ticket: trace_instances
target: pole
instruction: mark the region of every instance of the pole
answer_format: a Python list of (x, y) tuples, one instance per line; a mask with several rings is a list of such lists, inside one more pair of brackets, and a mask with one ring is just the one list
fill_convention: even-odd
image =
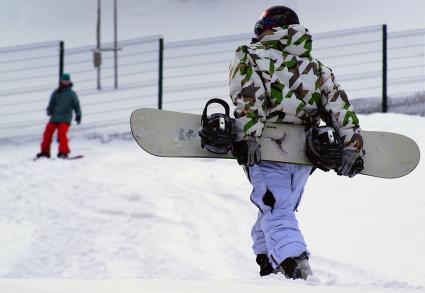
[(382, 28), (382, 33), (383, 31), (382, 38), (383, 42), (382, 47), (383, 53), (382, 57), (383, 61), (382, 74), (382, 112), (385, 113), (388, 111), (388, 107), (387, 82), (387, 71), (388, 67), (387, 52), (387, 26), (385, 23)]
[(114, 0), (114, 86), (116, 90), (118, 87), (118, 51), (117, 30), (117, 0)]
[(158, 70), (159, 74), (158, 85), (158, 109), (162, 109), (163, 97), (163, 51), (164, 49), (163, 38), (160, 38), (159, 41), (159, 65)]
[(64, 71), (64, 41), (60, 41), (59, 44), (59, 81)]
[[(97, 26), (96, 33), (97, 43), (96, 48), (98, 52), (102, 52), (100, 51), (101, 49), (101, 0), (98, 0), (97, 19)], [(97, 89), (100, 90), (101, 88), (101, 71), (100, 64), (97, 68)]]

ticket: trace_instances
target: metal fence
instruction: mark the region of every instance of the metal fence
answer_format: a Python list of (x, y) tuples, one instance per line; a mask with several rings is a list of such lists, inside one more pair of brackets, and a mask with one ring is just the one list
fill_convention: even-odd
[[(143, 107), (159, 107), (169, 110), (200, 113), (206, 101), (213, 96), (229, 100), (228, 93), (228, 68), (235, 49), (242, 44), (249, 44), (252, 34), (242, 34), (230, 36), (175, 42), (165, 42), (158, 36), (122, 41), (118, 45), (118, 89), (114, 89), (114, 63), (113, 52), (103, 52), (101, 71), (101, 90), (97, 90), (97, 72), (93, 64), (93, 46), (65, 49), (65, 72), (70, 72), (83, 109), (83, 124), (72, 131), (99, 131), (112, 127), (118, 132), (128, 131), (129, 115), (133, 109)], [(425, 30), (410, 31), (386, 34), (386, 26), (376, 26), (357, 29), (318, 34), (313, 34), (313, 55), (334, 71), (338, 81), (346, 90), (358, 113), (380, 112), (385, 108), (390, 112), (396, 112), (425, 115)], [(50, 94), (57, 85), (57, 76), (59, 71), (60, 41), (7, 48), (0, 48), (0, 139), (9, 137), (25, 135), (40, 135), (46, 119), (45, 110)], [(103, 48), (113, 47), (111, 43), (101, 44)]]
[[(40, 43), (28, 45), (0, 48), (0, 115), (1, 119), (0, 128), (0, 137), (7, 137), (19, 135), (20, 129), (35, 125), (40, 112), (45, 113), (46, 101), (50, 90), (57, 85), (57, 78), (59, 70), (60, 41), (54, 41), (52, 42)], [(43, 107), (38, 106), (42, 103)]]

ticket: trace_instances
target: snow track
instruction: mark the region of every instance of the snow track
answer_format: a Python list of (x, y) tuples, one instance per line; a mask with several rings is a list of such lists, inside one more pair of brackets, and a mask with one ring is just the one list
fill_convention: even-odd
[(425, 288), (422, 286), (416, 286), (405, 282), (381, 277), (373, 273), (352, 265), (343, 264), (343, 263), (314, 256), (311, 260), (312, 267), (314, 267), (314, 276), (309, 279), (308, 283), (316, 285), (320, 285), (342, 287), (366, 287), (389, 288), (420, 290)]

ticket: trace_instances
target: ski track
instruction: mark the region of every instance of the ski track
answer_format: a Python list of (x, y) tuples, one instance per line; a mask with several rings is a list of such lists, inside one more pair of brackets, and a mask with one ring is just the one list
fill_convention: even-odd
[(388, 288), (420, 290), (424, 290), (423, 286), (416, 286), (403, 281), (393, 280), (375, 275), (375, 274), (354, 266), (341, 263), (316, 256), (311, 257), (311, 264), (314, 269), (314, 276), (308, 280), (309, 283), (315, 285), (320, 285), (344, 287), (369, 287)]
[[(95, 141), (77, 140), (72, 143), (84, 145), (78, 152), (86, 155), (84, 159), (75, 161), (45, 160), (34, 162), (28, 158), (22, 159), (22, 153), (33, 151), (37, 146), (29, 145), (16, 146), (16, 150), (6, 149), (12, 156), (0, 159), (1, 181), (6, 182), (5, 191), (0, 199), (0, 224), (11, 227), (18, 227), (16, 235), (25, 235), (9, 268), (0, 270), (0, 278), (106, 278), (119, 277), (193, 279), (201, 280), (235, 278), (258, 281), (258, 271), (251, 248), (250, 230), (256, 216), (256, 211), (249, 201), (250, 188), (242, 171), (234, 162), (220, 162), (212, 160), (195, 160), (186, 168), (187, 161), (179, 159), (161, 159), (144, 154), (131, 142), (119, 140), (104, 144)], [(311, 261), (314, 275), (306, 284), (316, 286), (393, 288), (415, 292), (423, 290), (423, 286), (379, 276), (354, 266), (313, 255)], [(283, 275), (267, 277), (273, 280), (283, 280)], [(229, 171), (223, 173), (223, 167)]]

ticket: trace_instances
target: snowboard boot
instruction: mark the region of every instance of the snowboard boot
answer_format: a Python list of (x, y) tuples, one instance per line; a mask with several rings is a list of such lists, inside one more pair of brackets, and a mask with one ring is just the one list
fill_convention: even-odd
[(307, 280), (307, 276), (313, 275), (308, 261), (308, 253), (304, 252), (297, 257), (291, 257), (286, 259), (276, 268), (274, 272), (276, 273), (280, 272), (284, 274), (287, 279), (302, 279)]
[(42, 152), (41, 152), (37, 154), (36, 157), (38, 159), (43, 157), (48, 158), (50, 158), (50, 153)]
[(267, 254), (258, 254), (256, 258), (256, 261), (257, 263), (260, 267), (260, 271), (259, 273), (261, 277), (268, 275), (274, 272), (273, 268), (269, 261)]
[(68, 154), (66, 153), (59, 153), (58, 152), (57, 157), (63, 159), (67, 159), (68, 158)]

